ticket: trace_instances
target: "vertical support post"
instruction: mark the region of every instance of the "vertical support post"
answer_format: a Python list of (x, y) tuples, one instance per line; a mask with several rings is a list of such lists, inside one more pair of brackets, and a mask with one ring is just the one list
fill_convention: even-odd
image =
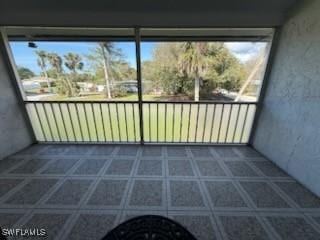
[(144, 140), (143, 121), (143, 108), (142, 91), (142, 87), (141, 68), (141, 57), (140, 44), (141, 40), (140, 33), (140, 28), (136, 27), (135, 30), (135, 36), (136, 56), (136, 60), (137, 68), (136, 73), (137, 71), (138, 92), (139, 109), (139, 113), (140, 133), (140, 141), (141, 145), (144, 145)]

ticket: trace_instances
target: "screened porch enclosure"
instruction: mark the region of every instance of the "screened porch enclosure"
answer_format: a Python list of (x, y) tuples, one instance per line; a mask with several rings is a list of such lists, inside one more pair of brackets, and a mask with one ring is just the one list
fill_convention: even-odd
[[(106, 29), (30, 28), (11, 27), (6, 29), (7, 47), (28, 115), (37, 142), (64, 143), (123, 143), (224, 144), (248, 144), (256, 113), (259, 107), (260, 91), (263, 87), (263, 80), (273, 36), (273, 29), (180, 29), (132, 28)], [(123, 61), (121, 67), (127, 67), (131, 74), (118, 80), (113, 75), (109, 82), (94, 82), (97, 76), (91, 77), (92, 65), (88, 64), (87, 53), (84, 49), (74, 52), (87, 68), (83, 69), (70, 68), (67, 61), (69, 57), (75, 57), (66, 52), (51, 53), (54, 46), (69, 48), (73, 45), (80, 49), (77, 43), (86, 47), (95, 45), (109, 47), (116, 46), (121, 48), (126, 59), (116, 60), (112, 64)], [(173, 70), (176, 75), (171, 76), (166, 73), (164, 80), (152, 79), (153, 73), (155, 77), (165, 64), (164, 70), (174, 64), (172, 56), (186, 54), (180, 50), (185, 46), (194, 48), (197, 55), (197, 47), (201, 48), (200, 61), (219, 53), (219, 49), (224, 49), (220, 57), (228, 55), (230, 59), (223, 59), (221, 66), (210, 65), (213, 61), (206, 62), (208, 74), (202, 76), (198, 91), (199, 99), (196, 99), (196, 87), (193, 73), (187, 73), (187, 69), (179, 71)], [(36, 54), (40, 71), (25, 80), (21, 75), (21, 63), (16, 48), (20, 50), (25, 46), (36, 49), (26, 49), (26, 54)], [(61, 82), (68, 77), (78, 92), (76, 96), (67, 97), (58, 92)], [(227, 64), (234, 64), (235, 69), (242, 68), (233, 76), (232, 69), (218, 76), (214, 75), (225, 68)], [(40, 51), (47, 51), (47, 63), (39, 64)], [(54, 57), (60, 61), (61, 73), (55, 74)], [(80, 83), (73, 79), (77, 73), (86, 78)], [(244, 46), (248, 48), (243, 56), (239, 52)], [(179, 68), (185, 59), (178, 58)], [(247, 76), (237, 81), (240, 73)], [(39, 85), (39, 89), (32, 87), (35, 83)], [(168, 61), (163, 60), (169, 52)], [(123, 90), (127, 91), (127, 95), (121, 95)], [(103, 94), (109, 91), (109, 98)], [(207, 46), (207, 53), (202, 51)], [(251, 56), (250, 52), (257, 53)]]

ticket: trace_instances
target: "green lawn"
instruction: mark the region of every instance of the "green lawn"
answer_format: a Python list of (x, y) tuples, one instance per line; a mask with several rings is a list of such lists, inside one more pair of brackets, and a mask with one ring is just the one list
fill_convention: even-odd
[[(92, 101), (97, 100), (95, 101), (102, 100), (107, 100), (105, 95), (103, 94), (94, 94), (96, 95), (92, 95), (77, 97), (73, 97), (71, 98), (66, 96), (60, 95), (51, 96), (43, 98), (42, 99), (42, 100), (47, 101), (47, 100), (54, 101), (58, 100), (61, 101), (67, 100), (86, 101)], [(138, 98), (137, 94), (129, 94), (129, 95), (122, 97), (117, 97), (112, 99), (112, 100), (119, 101), (138, 101)], [(159, 100), (159, 97), (154, 95), (143, 94), (143, 99), (146, 101)]]
[[(146, 142), (150, 141), (183, 142), (247, 142), (255, 109), (254, 104), (250, 105), (245, 122), (246, 105), (234, 105), (231, 110), (231, 104), (225, 104), (222, 117), (222, 104), (199, 105), (166, 104), (148, 104), (144, 103), (143, 107), (144, 137)], [(28, 111), (36, 136), (39, 141), (102, 141), (140, 141), (140, 136), (138, 110), (138, 103), (127, 104), (105, 103), (98, 104), (84, 103), (79, 104), (69, 104), (69, 108), (64, 104), (37, 104), (38, 116), (34, 104), (27, 104)], [(40, 122), (42, 123), (43, 135)], [(242, 136), (242, 128), (244, 129)], [(39, 123), (38, 114), (40, 119)]]

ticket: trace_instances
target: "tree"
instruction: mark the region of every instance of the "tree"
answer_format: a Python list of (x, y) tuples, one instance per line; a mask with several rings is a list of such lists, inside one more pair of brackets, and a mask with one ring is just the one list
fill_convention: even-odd
[(122, 54), (121, 50), (115, 47), (114, 43), (110, 42), (99, 42), (96, 47), (92, 49), (90, 54), (86, 56), (98, 73), (101, 69), (103, 73), (103, 77), (106, 85), (106, 96), (109, 100), (110, 99), (112, 98), (111, 89), (111, 84), (112, 78), (113, 73), (117, 71), (116, 63), (123, 58), (123, 54)]
[(20, 66), (18, 66), (17, 69), (20, 79), (27, 79), (31, 78), (35, 76), (34, 72), (32, 71), (28, 68)]
[(152, 59), (147, 61), (142, 62), (142, 77), (144, 82), (144, 86), (145, 92), (153, 88), (160, 88), (168, 95), (184, 93), (189, 91), (189, 79), (186, 78), (186, 76), (180, 73), (177, 65), (179, 54), (179, 43), (158, 43), (155, 47), (152, 54)]
[(78, 73), (77, 75), (77, 70), (82, 70), (84, 65), (82, 61), (82, 59), (79, 54), (69, 52), (67, 55), (64, 55), (65, 61), (64, 65), (72, 72), (71, 81), (71, 94), (74, 95), (77, 90), (77, 85), (76, 80)]
[(75, 74), (77, 73), (77, 70), (82, 70), (84, 65), (82, 61), (82, 59), (79, 54), (69, 52), (67, 55), (64, 55), (65, 61), (66, 59), (65, 65), (67, 68)]
[(52, 67), (55, 71), (59, 81), (59, 89), (61, 93), (66, 94), (67, 94), (68, 97), (73, 97), (74, 95), (72, 84), (70, 83), (69, 79), (64, 76), (63, 69), (63, 61), (61, 57), (58, 54), (54, 53), (48, 53), (47, 56), (48, 60)]
[[(143, 80), (148, 80), (152, 82), (154, 87), (160, 87), (166, 94), (183, 95), (197, 99), (200, 95), (209, 99), (213, 97), (213, 90), (219, 87), (229, 90), (238, 90), (246, 74), (244, 67), (234, 55), (220, 42), (179, 42), (177, 43), (160, 43), (155, 46), (151, 60), (142, 62), (142, 74)], [(200, 83), (202, 87), (199, 89)]]
[(51, 92), (50, 82), (49, 81), (46, 67), (47, 67), (48, 54), (43, 50), (38, 50), (35, 52), (37, 56), (37, 63), (41, 70), (44, 75), (45, 79), (46, 79), (49, 92)]
[(136, 79), (136, 71), (135, 69), (131, 67), (129, 63), (123, 60), (118, 60), (120, 61), (116, 61), (113, 63), (112, 74), (114, 80), (121, 80), (119, 81), (128, 80), (132, 80)]
[(203, 78), (208, 65), (209, 60), (207, 56), (209, 52), (208, 43), (204, 42), (187, 42), (181, 44), (181, 49), (182, 51), (179, 60), (180, 70), (190, 76), (194, 78), (194, 100), (199, 101), (200, 78)]

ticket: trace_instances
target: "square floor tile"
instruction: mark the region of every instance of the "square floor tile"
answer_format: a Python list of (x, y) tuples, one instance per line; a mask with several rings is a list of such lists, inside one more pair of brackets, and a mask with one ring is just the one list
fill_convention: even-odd
[(318, 217), (312, 217), (320, 226), (320, 216), (316, 216)]
[(253, 158), (262, 157), (260, 153), (257, 152), (257, 151), (250, 147), (244, 146), (240, 146), (242, 147), (234, 147), (237, 151), (241, 153), (244, 157), (249, 158)]
[(21, 204), (34, 204), (38, 202), (43, 196), (43, 195), (47, 193), (53, 185), (57, 183), (58, 179), (33, 179), (27, 184), (19, 190), (8, 199), (4, 203), (11, 204), (16, 204), (14, 205)]
[(142, 148), (142, 157), (161, 157), (162, 155), (162, 147), (158, 146), (146, 146)]
[(296, 182), (276, 182), (275, 184), (283, 191), (293, 200), (302, 208), (320, 208), (320, 198), (311, 192), (306, 188), (300, 184)]
[(124, 211), (124, 212), (120, 220), (121, 223), (133, 218), (145, 215), (153, 215), (167, 217), (167, 212), (162, 210), (127, 210), (129, 211)]
[(121, 146), (120, 145), (119, 150), (117, 154), (119, 156), (123, 156), (136, 157), (137, 153), (139, 149), (139, 146)]
[(218, 155), (223, 158), (232, 158), (239, 157), (233, 150), (231, 147), (217, 147), (219, 146), (211, 148), (216, 152), (217, 152)]
[(170, 188), (171, 206), (174, 207), (205, 207), (204, 201), (200, 189), (199, 185), (197, 181), (179, 181), (174, 180), (170, 181)]
[(217, 161), (207, 160), (203, 160), (201, 161), (196, 161), (196, 164), (199, 170), (201, 176), (205, 177), (210, 176), (226, 176), (226, 174)]
[(272, 162), (266, 161), (252, 161), (253, 164), (262, 172), (267, 176), (270, 177), (288, 177), (288, 175), (282, 170), (274, 164)]
[(318, 240), (320, 239), (320, 235), (319, 231), (317, 231), (301, 217), (276, 216), (271, 216), (266, 218), (268, 221), (275, 230), (280, 236), (283, 240), (303, 240), (301, 239), (308, 240)]
[(162, 161), (160, 160), (148, 161), (150, 160), (141, 160), (139, 163), (138, 169), (137, 171), (137, 175), (162, 176)]
[(219, 216), (219, 219), (223, 227), (223, 229), (229, 240), (265, 240), (269, 239), (272, 240), (268, 236), (265, 230), (256, 217), (252, 216)]
[(106, 174), (109, 175), (130, 175), (132, 171), (134, 162), (133, 160), (124, 160), (114, 159), (111, 163), (107, 169)]
[(47, 149), (50, 145), (40, 144), (36, 144), (32, 145), (18, 152), (17, 154), (26, 155), (40, 154), (43, 150)]
[(131, 194), (131, 196), (129, 204), (131, 206), (162, 206), (164, 200), (162, 194), (163, 196), (163, 182), (160, 180), (135, 180), (134, 183)]
[(35, 213), (31, 218), (22, 228), (25, 229), (25, 228), (30, 229), (44, 229), (46, 232), (45, 238), (44, 236), (32, 237), (32, 239), (56, 239), (57, 236), (60, 232), (70, 216), (70, 214), (66, 214), (46, 213)]
[(51, 145), (49, 146), (45, 149), (46, 150), (41, 151), (40, 155), (57, 155), (62, 154), (71, 146), (67, 145)]
[(19, 174), (30, 174), (34, 173), (41, 168), (46, 164), (50, 161), (49, 160), (40, 158), (35, 158), (30, 160), (18, 167), (11, 171), (10, 173)]
[(0, 160), (0, 173), (2, 173), (10, 169), (11, 168), (12, 168), (23, 160), (23, 158), (5, 158), (7, 159)]
[(17, 185), (23, 181), (23, 179), (14, 179), (11, 178), (7, 179), (0, 179), (0, 197), (4, 196), (6, 193), (14, 189)]
[(120, 206), (121, 203), (124, 196), (125, 196), (125, 192), (128, 181), (126, 180), (111, 180), (107, 179), (107, 180), (104, 179), (99, 182), (96, 188), (90, 198), (87, 204), (87, 205), (91, 205), (112, 206)]
[(233, 184), (232, 182), (226, 181), (207, 181), (206, 180), (205, 185), (207, 189), (211, 200), (214, 207), (223, 207), (236, 208), (247, 207), (247, 205), (243, 199), (239, 192)]
[(68, 179), (56, 190), (46, 202), (46, 204), (52, 204), (75, 205), (79, 204), (80, 201), (89, 188), (89, 187), (93, 180), (74, 179)]
[(251, 199), (258, 208), (290, 208), (290, 207), (275, 190), (272, 189), (270, 185), (269, 185), (265, 182), (253, 182), (249, 181), (247, 182), (240, 182), (241, 186), (243, 187), (250, 197)]
[(213, 157), (210, 152), (208, 147), (192, 146), (190, 146), (190, 149), (192, 154), (194, 158), (211, 158)]
[(79, 159), (59, 159), (49, 164), (49, 166), (44, 169), (41, 173), (44, 174), (66, 174), (71, 168), (78, 160)]
[(65, 153), (63, 154), (68, 155), (87, 155), (91, 153), (93, 151), (94, 147), (95, 146), (87, 145), (75, 145), (73, 146), (69, 146)]
[(170, 157), (180, 157), (184, 158), (188, 156), (187, 152), (185, 147), (173, 146), (168, 146), (167, 149), (167, 156)]
[(195, 175), (190, 161), (171, 160), (170, 160), (168, 162), (168, 171), (170, 176), (193, 176)]
[(91, 155), (106, 156), (110, 156), (113, 152), (115, 148), (112, 146), (107, 146), (101, 145), (103, 146), (97, 146), (94, 148), (92, 153), (91, 154)]
[(14, 224), (20, 220), (20, 218), (25, 214), (22, 214), (16, 213), (0, 212), (0, 225), (2, 229), (9, 228), (13, 228)]
[(254, 177), (259, 176), (246, 162), (242, 161), (225, 161), (225, 163), (231, 172), (233, 176), (238, 177)]
[(80, 165), (73, 173), (73, 174), (84, 175), (93, 175), (98, 174), (100, 170), (101, 170), (107, 160), (105, 159), (85, 159)]
[(91, 240), (102, 239), (113, 227), (116, 220), (116, 215), (112, 214), (80, 214), (80, 215), (76, 221), (66, 239), (71, 240)]
[(209, 216), (199, 215), (173, 215), (172, 218), (183, 226), (199, 240), (212, 240), (217, 239), (216, 234), (214, 230), (213, 225)]

